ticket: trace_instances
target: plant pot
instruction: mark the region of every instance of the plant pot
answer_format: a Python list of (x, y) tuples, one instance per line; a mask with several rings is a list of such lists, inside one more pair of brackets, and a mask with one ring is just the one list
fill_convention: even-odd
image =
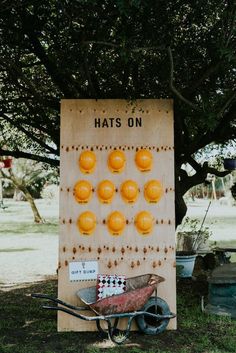
[(236, 170), (236, 159), (233, 159), (227, 158), (225, 159), (224, 160), (224, 168), (227, 170)]
[(191, 251), (177, 251), (176, 254), (176, 266), (181, 266), (181, 270), (179, 274), (179, 277), (183, 278), (187, 278), (192, 277), (192, 275), (195, 263), (196, 256), (197, 256), (195, 252)]

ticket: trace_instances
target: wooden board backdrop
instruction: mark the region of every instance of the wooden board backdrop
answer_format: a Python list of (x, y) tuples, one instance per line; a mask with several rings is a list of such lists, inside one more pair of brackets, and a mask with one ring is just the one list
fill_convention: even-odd
[[(174, 191), (174, 148), (173, 125), (173, 102), (169, 100), (155, 100), (149, 99), (130, 102), (123, 100), (61, 100), (61, 174), (60, 197), (60, 230), (59, 253), (59, 298), (74, 305), (81, 305), (75, 294), (78, 289), (95, 285), (96, 281), (71, 281), (69, 274), (69, 264), (73, 262), (93, 260), (98, 263), (98, 272), (102, 274), (118, 274), (130, 277), (147, 273), (155, 273), (165, 277), (166, 281), (160, 284), (158, 288), (158, 295), (167, 301), (172, 312), (176, 312), (175, 234)], [(80, 320), (63, 313), (58, 313), (58, 331), (92, 331), (96, 329), (94, 323)], [(143, 196), (144, 183), (152, 179), (159, 179), (163, 185), (164, 195), (158, 203), (148, 203)], [(120, 236), (112, 236), (107, 229), (107, 217), (113, 210), (118, 210), (124, 214), (127, 221), (124, 231)], [(135, 214), (144, 210), (151, 212), (155, 220), (153, 228), (150, 234), (143, 236), (137, 232), (134, 222)], [(106, 179), (110, 180), (115, 184), (117, 191), (113, 200), (110, 204), (102, 204), (98, 199), (96, 191), (98, 183)], [(87, 236), (81, 234), (77, 226), (78, 215), (87, 210), (92, 211), (96, 216), (96, 227), (93, 233)], [(140, 193), (137, 201), (132, 204), (125, 203), (120, 194), (120, 184), (129, 179), (136, 181), (139, 186)], [(74, 186), (78, 180), (89, 180), (93, 187), (92, 198), (85, 204), (78, 203), (73, 194)], [(108, 154), (116, 148), (124, 152), (126, 159), (124, 171), (115, 174), (110, 171), (107, 165)], [(88, 175), (81, 172), (78, 162), (81, 152), (92, 149), (96, 156), (96, 165), (94, 171)], [(138, 149), (148, 149), (153, 157), (153, 164), (151, 170), (147, 172), (141, 172), (135, 164), (135, 154)], [(170, 320), (169, 329), (176, 329), (176, 320)], [(100, 119), (100, 127), (95, 123), (95, 119)], [(117, 124), (115, 118), (120, 118)]]

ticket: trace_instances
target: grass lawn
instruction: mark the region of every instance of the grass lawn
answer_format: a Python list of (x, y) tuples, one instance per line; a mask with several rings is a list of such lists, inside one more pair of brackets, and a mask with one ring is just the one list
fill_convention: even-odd
[(5, 199), (4, 201), (5, 209), (0, 209), (0, 218), (1, 224), (0, 235), (9, 234), (13, 233), (13, 234), (36, 233), (42, 233), (45, 231), (51, 234), (56, 233), (58, 234), (58, 211), (59, 206), (58, 202), (54, 201), (49, 202), (45, 200), (41, 199), (35, 200), (37, 207), (42, 218), (46, 220), (46, 224), (38, 224), (34, 223), (33, 213), (28, 202), (24, 201), (15, 201), (11, 199)]
[(12, 286), (24, 282), (34, 282), (43, 279), (47, 276), (54, 275), (56, 272), (58, 260), (58, 235), (59, 231), (58, 212), (58, 202), (49, 202), (41, 199), (36, 201), (40, 213), (45, 220), (44, 224), (37, 224), (33, 222), (33, 215), (29, 203), (22, 201), (16, 201), (9, 199), (4, 200), (5, 209), (0, 209), (0, 286)]
[(66, 333), (57, 333), (56, 324), (56, 313), (40, 309), (42, 301), (30, 298), (30, 293), (35, 292), (47, 293), (56, 296), (57, 286), (57, 282), (53, 280), (30, 285), (30, 287), (17, 289), (8, 292), (0, 291), (0, 298), (1, 305), (0, 316), (0, 353), (36, 353), (40, 352), (51, 353), (76, 353), (80, 352), (95, 353), (101, 352), (114, 353), (124, 352), (128, 349), (129, 353), (141, 353), (145, 352), (152, 353), (156, 352), (165, 353), (175, 352), (178, 353), (227, 353), (236, 351), (236, 322), (225, 317), (209, 316), (201, 312), (200, 303), (200, 295), (207, 293), (207, 284), (204, 280), (198, 281), (193, 281), (187, 280), (178, 282), (178, 331), (166, 331), (157, 336), (149, 336), (138, 333), (132, 332), (129, 338), (123, 346), (116, 346), (108, 340), (102, 339), (97, 332), (89, 333), (78, 333), (74, 332)]
[[(133, 331), (126, 343), (121, 346), (116, 346), (108, 340), (101, 338), (97, 332), (89, 333), (57, 333), (57, 325), (56, 312), (41, 310), (42, 301), (31, 299), (30, 294), (35, 292), (46, 293), (57, 297), (57, 280), (52, 280), (29, 284), (27, 288), (19, 288), (7, 292), (0, 289), (0, 353), (37, 353), (41, 352), (48, 353), (96, 353), (100, 352), (113, 353), (125, 352), (132, 353), (227, 353), (236, 353), (236, 320), (232, 320), (226, 317), (210, 316), (201, 312), (200, 299), (201, 295), (207, 296), (207, 281), (199, 277), (196, 281), (185, 280), (177, 282), (177, 299), (178, 309), (177, 313), (178, 327), (177, 331), (166, 331), (157, 336), (147, 336)], [(6, 200), (8, 208), (0, 212), (1, 227), (0, 232), (0, 283), (2, 278), (8, 282), (11, 274), (7, 273), (10, 263), (12, 268), (12, 283), (21, 283), (16, 281), (22, 274), (22, 283), (28, 278), (33, 281), (40, 272), (42, 276), (55, 272), (57, 259), (58, 215), (57, 205), (47, 204), (40, 199), (38, 205), (43, 216), (47, 219), (47, 223), (38, 225), (32, 222), (32, 215), (27, 203), (17, 203)], [(230, 234), (234, 232), (235, 217), (232, 217), (228, 227), (224, 226), (222, 234)], [(231, 239), (230, 241), (221, 240), (217, 242), (217, 246), (236, 246), (236, 241)], [(49, 273), (43, 272), (43, 266), (51, 271)], [(55, 249), (51, 262), (47, 262)], [(223, 220), (220, 225), (224, 225)]]

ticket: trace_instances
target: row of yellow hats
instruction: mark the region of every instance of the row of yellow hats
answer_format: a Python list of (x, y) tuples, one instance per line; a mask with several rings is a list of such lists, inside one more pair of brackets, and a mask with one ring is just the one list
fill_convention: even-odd
[[(106, 224), (109, 231), (112, 235), (116, 236), (121, 235), (125, 228), (127, 222), (125, 216), (119, 211), (114, 211), (108, 215), (107, 219), (104, 223)], [(155, 221), (153, 216), (150, 212), (146, 211), (140, 211), (135, 217), (134, 223), (138, 232), (144, 235), (148, 235), (152, 230)], [(93, 233), (96, 227), (96, 217), (94, 213), (90, 211), (86, 211), (81, 213), (78, 219), (77, 224), (80, 232), (85, 235), (89, 235)]]
[[(111, 172), (116, 173), (122, 172), (125, 167), (126, 162), (126, 158), (125, 153), (121, 150), (113, 150), (108, 156), (107, 163), (109, 168)], [(94, 152), (89, 150), (81, 152), (79, 159), (79, 165), (81, 172), (89, 174), (93, 172), (96, 166), (96, 156)], [(153, 158), (152, 154), (149, 150), (145, 149), (141, 149), (136, 152), (135, 157), (135, 163), (137, 167), (140, 171), (148, 171), (152, 169)]]
[[(160, 180), (149, 180), (144, 186), (144, 196), (147, 201), (155, 203), (159, 201), (163, 194), (163, 189)], [(74, 191), (74, 195), (77, 202), (82, 203), (87, 203), (90, 199), (92, 195), (93, 187), (90, 181), (84, 180), (80, 180), (75, 184)], [(103, 203), (110, 203), (112, 200), (116, 191), (116, 188), (113, 182), (109, 180), (102, 180), (98, 185), (97, 189), (97, 193), (99, 200)], [(122, 197), (126, 202), (131, 203), (135, 202), (138, 196), (140, 191), (137, 183), (133, 180), (126, 180), (121, 184), (120, 191)]]

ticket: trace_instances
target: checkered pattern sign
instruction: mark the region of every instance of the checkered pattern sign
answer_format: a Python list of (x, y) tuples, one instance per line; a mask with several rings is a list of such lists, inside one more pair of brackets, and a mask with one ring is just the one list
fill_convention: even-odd
[(105, 275), (99, 274), (97, 277), (97, 300), (99, 300), (116, 294), (120, 294), (126, 291), (126, 276), (120, 275)]

